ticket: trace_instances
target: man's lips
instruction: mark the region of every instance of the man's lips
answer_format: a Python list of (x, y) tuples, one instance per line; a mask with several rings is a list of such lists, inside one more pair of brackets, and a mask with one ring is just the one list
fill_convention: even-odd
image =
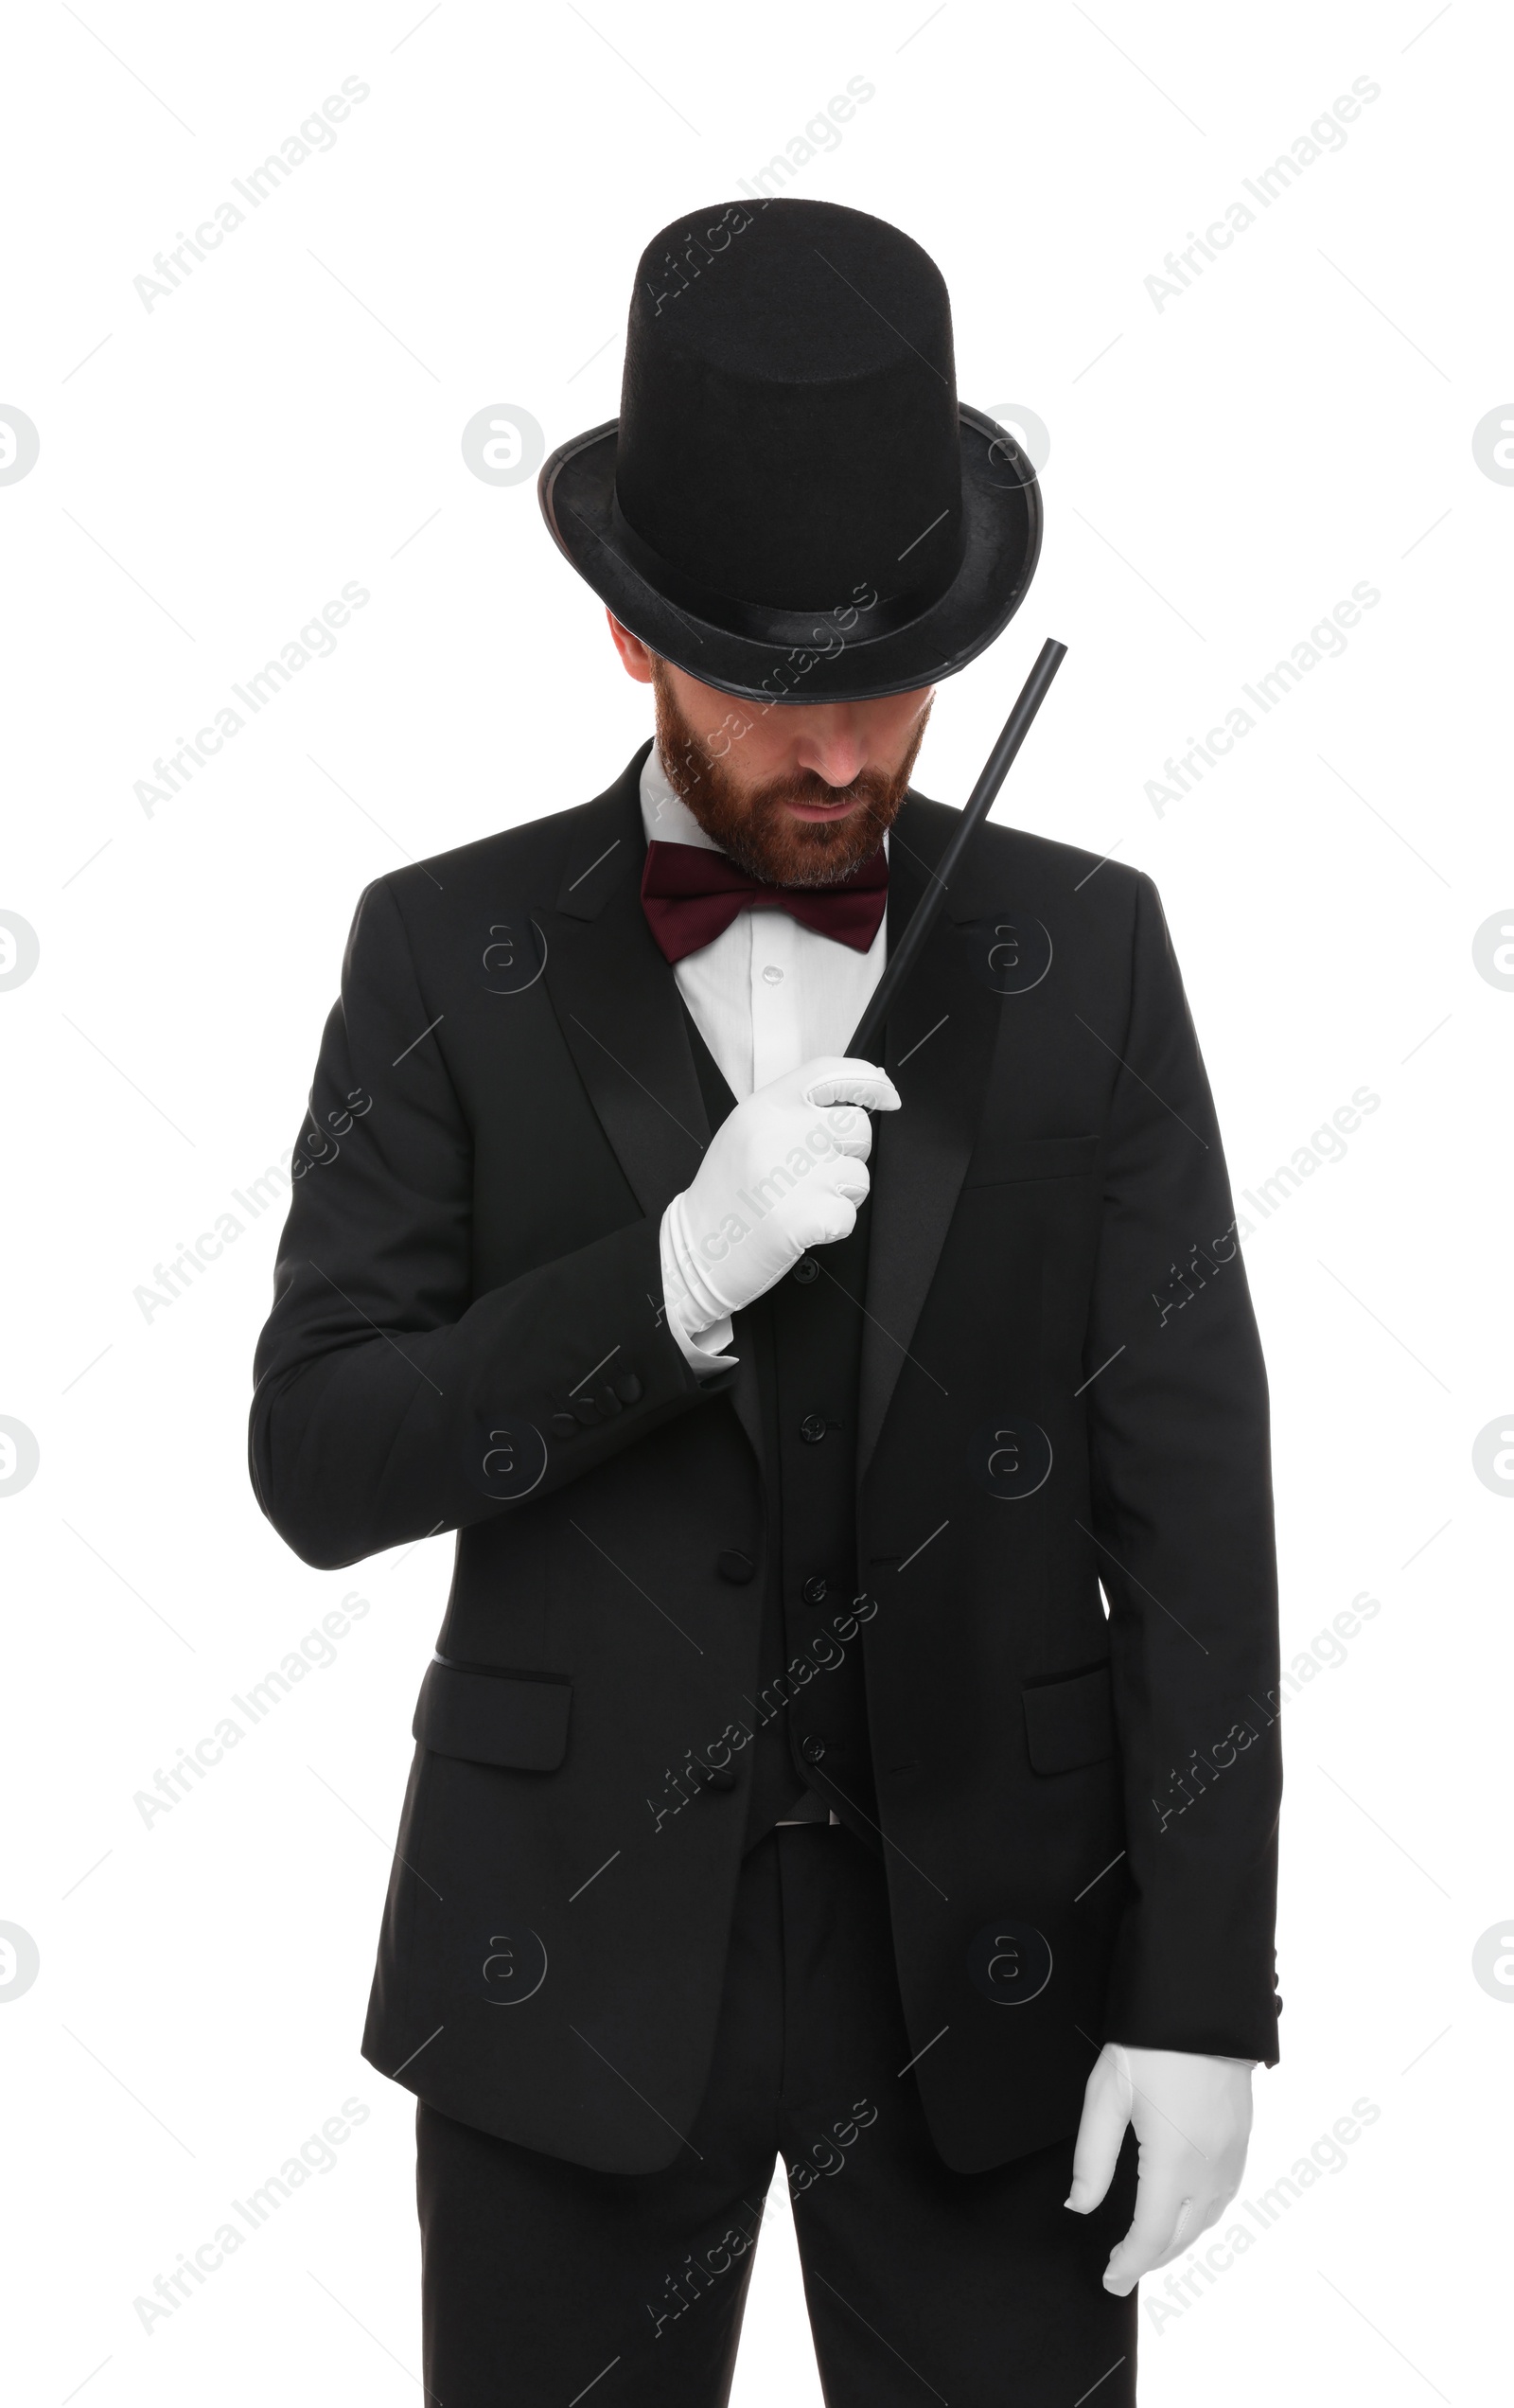
[(818, 805), (790, 800), (785, 806), (792, 815), (802, 820), (814, 822), (828, 822), (843, 820), (861, 806), (862, 797), (849, 797), (835, 804)]

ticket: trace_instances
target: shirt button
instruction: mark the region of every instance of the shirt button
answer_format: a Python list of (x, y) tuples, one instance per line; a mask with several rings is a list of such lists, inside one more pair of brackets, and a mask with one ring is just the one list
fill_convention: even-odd
[(784, 975), (783, 969), (775, 965), (770, 964), (764, 966), (762, 976), (765, 983), (770, 986), (775, 986), (783, 982)]
[(805, 1255), (793, 1267), (792, 1277), (796, 1284), (812, 1284), (819, 1275), (819, 1265), (813, 1257)]
[(804, 1602), (812, 1605), (818, 1605), (823, 1602), (828, 1593), (827, 1582), (823, 1576), (818, 1574), (807, 1577), (802, 1585), (801, 1594)]
[(810, 1736), (802, 1740), (801, 1752), (805, 1762), (817, 1765), (825, 1756), (825, 1743), (818, 1737)]
[(823, 1417), (816, 1413), (805, 1415), (800, 1425), (801, 1438), (808, 1443), (819, 1443), (826, 1434), (826, 1424)]

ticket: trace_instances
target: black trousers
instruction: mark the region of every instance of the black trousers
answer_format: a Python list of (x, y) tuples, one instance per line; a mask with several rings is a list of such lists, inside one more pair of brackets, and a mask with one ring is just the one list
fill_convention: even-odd
[(1130, 2408), (1135, 2399), (1136, 2301), (1105, 2293), (1100, 2273), (1134, 2209), (1136, 2153), (1129, 2133), (1110, 2197), (1091, 2218), (1067, 2212), (1072, 2139), (983, 2174), (956, 2174), (935, 2153), (919, 2102), (893, 1972), (883, 1867), (844, 1828), (810, 1825), (769, 1833), (743, 1860), (713, 2074), (695, 2120), (672, 2166), (645, 2177), (599, 2173), (498, 2139), (419, 2106), (417, 2187), (422, 2232), (425, 2380), (432, 2408), (724, 2408), (731, 2387), (743, 2311), (768, 2183), (780, 2155), (787, 2168), (812, 2330), (828, 2408), (963, 2408), (1012, 2400), (1017, 2408)]

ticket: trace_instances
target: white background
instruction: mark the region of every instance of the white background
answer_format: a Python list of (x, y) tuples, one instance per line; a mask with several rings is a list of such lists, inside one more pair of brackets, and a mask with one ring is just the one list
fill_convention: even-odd
[[(231, 1201), (290, 1146), (359, 889), (396, 864), (597, 793), (647, 730), (646, 699), (615, 666), (598, 606), (551, 547), (530, 481), (498, 488), (468, 473), (460, 431), (489, 403), (528, 410), (553, 443), (615, 414), (624, 315), (639, 248), (670, 217), (731, 196), (857, 75), (875, 94), (785, 188), (878, 211), (924, 242), (952, 288), (962, 398), (1049, 427), (1046, 547), (1031, 598), (998, 646), (941, 693), (919, 783), (959, 802), (1046, 633), (1072, 648), (998, 815), (1151, 870), (1166, 900), (1240, 1192), (1271, 1176), (1361, 1087), (1379, 1108), (1245, 1240), (1274, 1390), (1286, 1662), (1364, 1590), (1382, 1608), (1286, 1711), (1281, 2069), (1259, 2079), (1253, 2199), (1364, 2097), (1380, 2119), (1181, 2315), (1142, 2314), (1143, 2400), (1487, 2399), (1500, 2383), (1511, 2012), (1472, 1978), (1473, 1944), (1514, 1907), (1506, 1844), (1507, 1500), (1473, 1473), (1476, 1434), (1513, 1408), (1505, 1231), (1509, 992), (1474, 966), (1474, 931), (1514, 905), (1505, 734), (1512, 488), (1477, 466), (1471, 430), (1509, 398), (1506, 11), (1424, 0), (1318, 7), (814, 7), (271, 5), (251, 12), (88, 1), (10, 11), (0, 137), (9, 188), (3, 390), (41, 431), (38, 465), (0, 491), (7, 827), (0, 903), (38, 931), (40, 966), (1, 997), (10, 1214), (1, 1409), (36, 1434), (41, 1470), (0, 1502), (6, 1691), (1, 1916), (36, 1940), (40, 1977), (3, 2002), (8, 2391), (19, 2403), (406, 2399), (420, 2364), (411, 2103), (356, 2053), (417, 1690), (449, 1575), (446, 1538), (331, 1576), (303, 1568), (260, 1520), (243, 1469), (249, 1368), (282, 1218)], [(351, 579), (372, 596), (339, 641), (150, 816), (132, 788)], [(351, 2097), (369, 2118), (257, 2236), (149, 2333), (132, 2304)], [(351, 1589), (371, 1610), (277, 1709), (150, 1828), (132, 1800)], [(150, 310), (132, 284), (351, 75), (371, 88), (338, 135)], [(1143, 789), (1361, 581), (1382, 600), (1202, 784), (1158, 812)], [(819, 2400), (782, 2186), (756, 2274), (735, 2399)], [(1382, 87), (1347, 134), (1161, 310), (1144, 283), (1362, 76)], [(186, 1294), (147, 1318), (133, 1292), (227, 1210), (247, 1225)]]

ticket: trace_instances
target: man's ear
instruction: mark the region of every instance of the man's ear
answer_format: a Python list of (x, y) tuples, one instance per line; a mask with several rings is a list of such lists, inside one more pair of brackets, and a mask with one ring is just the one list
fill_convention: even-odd
[(611, 637), (626, 673), (636, 682), (645, 684), (652, 683), (654, 656), (642, 640), (622, 625), (612, 612), (607, 609), (607, 618)]

